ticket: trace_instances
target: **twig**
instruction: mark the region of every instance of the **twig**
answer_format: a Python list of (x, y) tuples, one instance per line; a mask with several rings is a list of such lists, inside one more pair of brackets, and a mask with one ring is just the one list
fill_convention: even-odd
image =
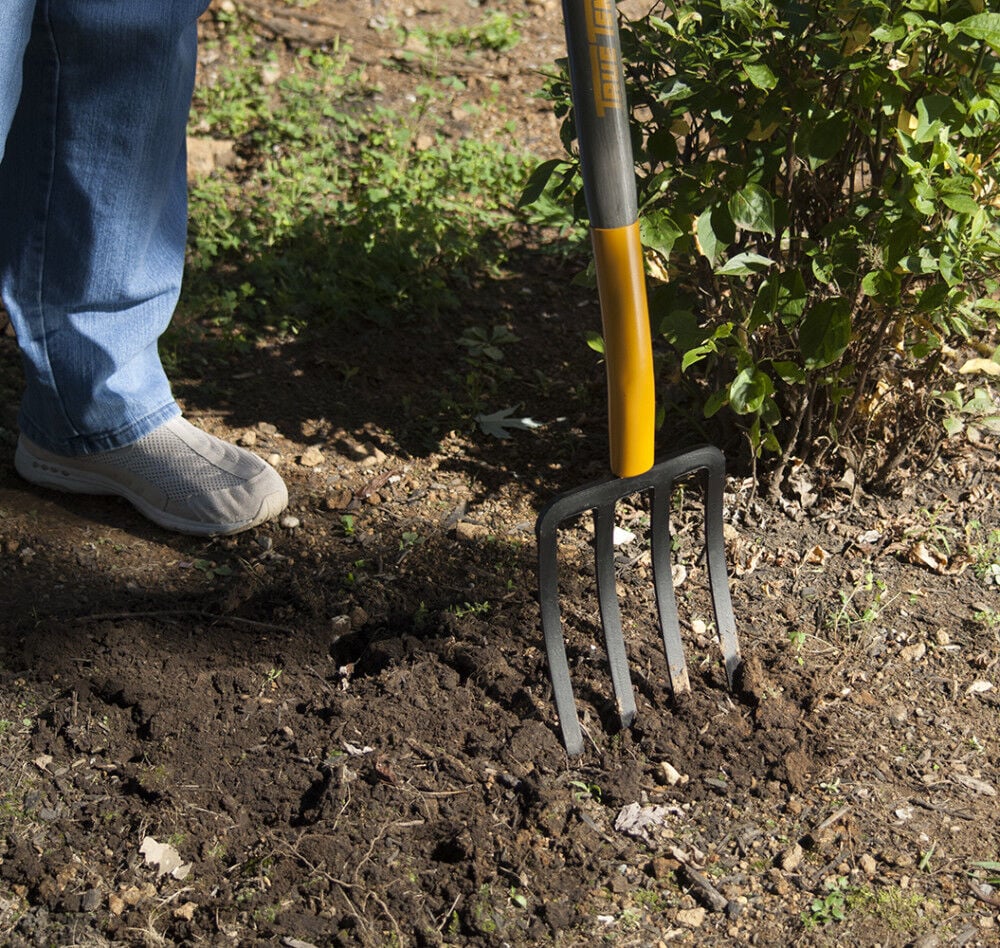
[(714, 911), (724, 912), (729, 904), (729, 900), (698, 870), (692, 866), (689, 856), (682, 850), (677, 847), (671, 847), (671, 854), (680, 864), (691, 887), (708, 905)]
[(975, 898), (991, 906), (1000, 908), (1000, 899), (993, 895), (982, 890), (979, 886), (974, 883), (970, 882), (969, 887), (970, 891)]

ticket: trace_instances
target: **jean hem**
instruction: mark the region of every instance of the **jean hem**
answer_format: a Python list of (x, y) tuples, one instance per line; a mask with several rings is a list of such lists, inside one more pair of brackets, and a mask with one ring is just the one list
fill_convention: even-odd
[(131, 445), (172, 419), (181, 415), (181, 409), (174, 400), (145, 415), (145, 416), (126, 425), (112, 430), (85, 435), (81, 434), (60, 440), (54, 440), (49, 432), (39, 427), (23, 416), (19, 420), (19, 427), (22, 434), (40, 447), (64, 457), (80, 457), (104, 452)]

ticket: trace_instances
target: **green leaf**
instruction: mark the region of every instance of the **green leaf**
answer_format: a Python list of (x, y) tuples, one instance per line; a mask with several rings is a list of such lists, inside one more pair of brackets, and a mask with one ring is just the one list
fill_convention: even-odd
[(1000, 52), (1000, 13), (981, 13), (969, 17), (956, 24), (957, 28), (972, 38), (982, 40), (992, 47), (995, 51)]
[(714, 266), (724, 252), (735, 240), (735, 228), (726, 208), (723, 204), (708, 208), (699, 215), (696, 224), (696, 231), (698, 242), (702, 252)]
[(868, 296), (889, 303), (898, 301), (901, 285), (900, 277), (888, 269), (872, 270), (863, 278), (861, 286), (864, 293)]
[(808, 369), (821, 368), (830, 365), (842, 356), (850, 343), (851, 331), (851, 309), (849, 301), (843, 297), (834, 297), (821, 300), (814, 304), (807, 313), (799, 333), (799, 348)]
[(760, 232), (774, 235), (774, 203), (770, 193), (757, 184), (748, 184), (729, 199), (728, 206), (733, 221), (738, 228), (753, 232)]
[(850, 117), (844, 113), (836, 113), (811, 124), (805, 124), (796, 139), (796, 150), (808, 160), (810, 169), (814, 171), (835, 157), (846, 141), (850, 126)]
[(761, 255), (749, 252), (745, 252), (736, 255), (714, 271), (717, 275), (728, 276), (745, 276), (761, 272), (774, 265), (775, 261)]
[(777, 86), (778, 82), (777, 78), (768, 66), (763, 63), (758, 62), (756, 63), (745, 63), (743, 67), (750, 82), (757, 88), (765, 91), (769, 91)]
[(677, 239), (683, 236), (684, 232), (674, 221), (666, 209), (657, 209), (643, 215), (640, 220), (640, 238), (643, 245), (660, 253), (664, 258), (668, 258)]
[(793, 320), (802, 315), (805, 308), (807, 294), (803, 278), (799, 270), (788, 270), (768, 277), (762, 284), (754, 301), (748, 328), (753, 331), (771, 322), (775, 316)]
[(714, 393), (706, 400), (703, 411), (706, 418), (712, 417), (723, 407), (728, 403), (728, 391), (724, 390)]
[(772, 367), (779, 377), (784, 381), (791, 384), (797, 384), (805, 381), (805, 374), (802, 368), (796, 362), (780, 360), (772, 362)]
[(603, 338), (601, 334), (594, 331), (586, 331), (584, 335), (588, 346), (596, 352), (602, 355), (606, 352)]
[(659, 324), (658, 331), (667, 341), (681, 352), (685, 353), (703, 343), (705, 338), (705, 332), (699, 324), (692, 310), (672, 309), (664, 315)]
[(749, 366), (740, 372), (729, 386), (729, 402), (734, 411), (739, 414), (758, 413), (765, 399), (774, 394), (774, 387), (773, 382), (767, 374), (755, 366)]

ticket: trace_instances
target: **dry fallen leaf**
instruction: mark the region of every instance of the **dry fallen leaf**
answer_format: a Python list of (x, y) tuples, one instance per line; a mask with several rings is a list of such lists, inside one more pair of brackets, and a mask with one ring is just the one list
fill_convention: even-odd
[(923, 541), (919, 542), (911, 546), (909, 552), (911, 562), (917, 564), (926, 566), (936, 572), (942, 574), (947, 571), (948, 564), (947, 559), (936, 552), (926, 545)]
[(990, 359), (980, 358), (972, 358), (965, 362), (959, 370), (960, 374), (982, 374), (994, 376), (1000, 376), (1000, 364)]
[(821, 547), (817, 545), (812, 548), (804, 557), (804, 562), (810, 565), (816, 565), (821, 566), (825, 564), (830, 554)]
[(997, 792), (993, 786), (985, 781), (965, 774), (951, 774), (953, 780), (974, 791), (991, 797), (996, 796)]
[(192, 864), (183, 862), (177, 850), (171, 845), (158, 842), (154, 837), (146, 836), (140, 846), (140, 852), (145, 858), (147, 865), (156, 867), (158, 876), (168, 874), (179, 881), (185, 879), (191, 871)]

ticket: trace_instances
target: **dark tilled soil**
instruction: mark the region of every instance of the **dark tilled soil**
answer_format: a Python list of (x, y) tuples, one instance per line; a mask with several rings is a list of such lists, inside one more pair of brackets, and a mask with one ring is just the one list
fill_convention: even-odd
[[(619, 504), (619, 522), (637, 537), (617, 547), (619, 587), (639, 716), (631, 730), (618, 727), (602, 645), (587, 524), (564, 530), (561, 541), (563, 619), (587, 750), (572, 760), (563, 751), (548, 681), (535, 592), (533, 520), (548, 498), (603, 476), (602, 369), (579, 335), (600, 318), (590, 292), (571, 284), (579, 265), (515, 247), (505, 273), (470, 289), (464, 324), (505, 324), (517, 334), (492, 410), (518, 404), (544, 427), (496, 441), (465, 416), (434, 414), (462, 397), (455, 339), (406, 326), (390, 334), (312, 335), (231, 359), (206, 351), (214, 383), (179, 377), (176, 389), (195, 423), (273, 457), (290, 484), (290, 519), (229, 540), (201, 541), (161, 533), (116, 499), (68, 497), (27, 488), (12, 470), (18, 371), (13, 339), (3, 339), (0, 481), (0, 570), (6, 614), (0, 622), (0, 942), (13, 945), (452, 945), (607, 944), (989, 945), (998, 943), (1000, 832), (997, 828), (997, 664), (1000, 623), (998, 476), (997, 440), (951, 442), (880, 495), (850, 491), (827, 472), (800, 471), (780, 506), (763, 504), (744, 475), (733, 470), (726, 497), (731, 586), (745, 664), (730, 692), (715, 640), (700, 546), (703, 501), (694, 482), (674, 497), (675, 579), (693, 690), (672, 697), (654, 620), (646, 513), (639, 497)], [(528, 7), (524, 58), (543, 61), (559, 38), (555, 7)], [(363, 53), (367, 11), (348, 3), (318, 3), (307, 10), (353, 24)], [(474, 18), (478, 11), (462, 3), (398, 16)], [(361, 372), (331, 374), (346, 350)], [(534, 105), (524, 124), (547, 127)]]

